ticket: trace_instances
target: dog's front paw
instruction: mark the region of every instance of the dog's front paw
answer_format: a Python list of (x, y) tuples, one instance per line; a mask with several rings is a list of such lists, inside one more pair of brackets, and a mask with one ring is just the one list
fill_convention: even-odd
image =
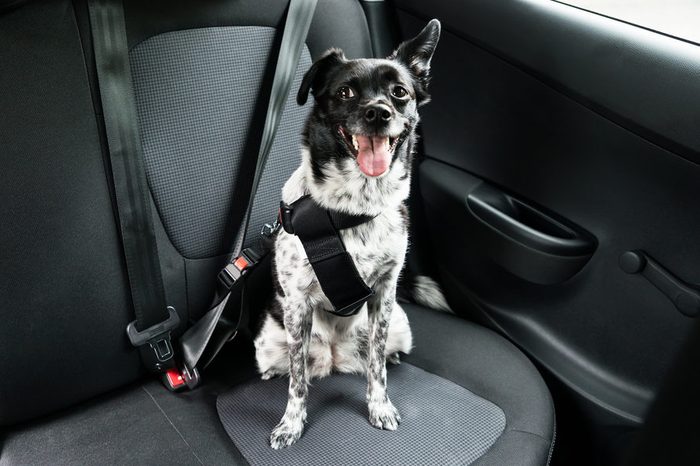
[(283, 418), (278, 425), (273, 430), (270, 437), (270, 444), (273, 449), (279, 449), (287, 447), (295, 443), (302, 435), (304, 428), (304, 424), (303, 420), (295, 421), (289, 421)]
[(371, 402), (368, 404), (369, 412), (369, 421), (374, 427), (385, 430), (396, 430), (401, 420), (398, 411), (388, 399), (383, 402)]

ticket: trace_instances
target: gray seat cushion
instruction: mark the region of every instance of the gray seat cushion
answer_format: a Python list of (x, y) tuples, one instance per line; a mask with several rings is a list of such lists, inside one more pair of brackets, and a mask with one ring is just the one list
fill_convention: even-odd
[(547, 388), (534, 366), (518, 349), (496, 333), (449, 315), (404, 304), (413, 329), (415, 349), (400, 367), (390, 367), (388, 374), (390, 395), (404, 418), (398, 432), (378, 431), (367, 423), (364, 404), (365, 382), (361, 376), (337, 375), (314, 382), (309, 398), (309, 424), (297, 444), (280, 452), (269, 449), (268, 435), (283, 413), (286, 401), (287, 379), (255, 380), (233, 389), (218, 399), (219, 413), (227, 432), (245, 458), (253, 464), (279, 465), (342, 464), (495, 464), (543, 465), (548, 462), (554, 436), (554, 408)]
[[(358, 464), (393, 457), (407, 460), (411, 442), (422, 436), (432, 455), (452, 455), (452, 464), (491, 464), (543, 465), (547, 463), (554, 436), (554, 410), (548, 390), (536, 369), (520, 351), (496, 333), (453, 316), (409, 305), (404, 305), (413, 329), (415, 349), (402, 365), (389, 371), (390, 391), (405, 420), (397, 432), (380, 432), (366, 422), (363, 399), (364, 383), (361, 377), (335, 375), (327, 379), (328, 387), (317, 381), (312, 388), (308, 430), (298, 445), (313, 439), (320, 427), (330, 427), (323, 434), (322, 442), (309, 449), (288, 449), (284, 453), (288, 465), (296, 462), (329, 464), (327, 455), (344, 451), (364, 451), (363, 462), (351, 457), (346, 463)], [(262, 382), (251, 374), (252, 354), (249, 341), (240, 341), (223, 356), (206, 376), (208, 384), (192, 392), (172, 395), (155, 381), (127, 389), (85, 404), (68, 412), (16, 428), (0, 439), (0, 466), (23, 464), (169, 464), (269, 464), (272, 451), (265, 447), (269, 431), (284, 410), (285, 379)], [(248, 431), (263, 448), (251, 449), (241, 439), (231, 442), (216, 413), (216, 397), (236, 404), (233, 414), (241, 419), (240, 431)], [(261, 409), (251, 412), (241, 412), (246, 403), (258, 403)], [(426, 464), (424, 455), (401, 464)], [(271, 389), (262, 394), (249, 387), (264, 384)], [(351, 434), (343, 429), (352, 423)]]
[(506, 425), (503, 433), (486, 454), (479, 459), (475, 464), (494, 465), (516, 464), (525, 466), (547, 464), (555, 439), (555, 410), (549, 391), (538, 371), (525, 355), (507, 340), (493, 331), (447, 314), (404, 304), (414, 336), (414, 349), (405, 361), (451, 381), (490, 401), (502, 409), (506, 418)]
[(246, 464), (223, 430), (216, 415), (215, 402), (218, 391), (208, 385), (194, 391), (178, 394), (169, 393), (160, 382), (154, 380), (131, 387), (74, 408), (69, 411), (21, 426), (6, 434), (0, 441), (0, 466), (32, 465), (155, 465)]
[(287, 397), (288, 377), (268, 381), (256, 380), (233, 389), (218, 399), (218, 411), (224, 427), (241, 452), (251, 463), (280, 466), (326, 464), (376, 464), (401, 466), (409, 464), (429, 464), (456, 465), (469, 464), (484, 455), (505, 430), (505, 414), (499, 407), (452, 382), (410, 364), (388, 367), (389, 390), (392, 401), (402, 415), (400, 428), (393, 432), (373, 428), (368, 422), (365, 398), (366, 378), (357, 375), (339, 374), (313, 382), (309, 397), (308, 414), (309, 418), (304, 434), (296, 444), (278, 452), (269, 447), (269, 434), (284, 413)]

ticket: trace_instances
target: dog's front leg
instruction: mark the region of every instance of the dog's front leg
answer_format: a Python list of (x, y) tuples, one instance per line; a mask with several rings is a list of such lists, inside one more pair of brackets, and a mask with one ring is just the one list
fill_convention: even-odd
[(385, 351), (391, 312), (394, 308), (396, 292), (396, 280), (388, 280), (381, 285), (377, 287), (375, 296), (368, 302), (369, 336), (368, 366), (367, 375), (368, 382), (367, 391), (367, 398), (370, 424), (380, 429), (396, 430), (401, 419), (398, 412), (389, 399), (387, 391), (386, 368), (386, 358)]
[(305, 299), (301, 296), (296, 300), (287, 297), (284, 308), (284, 320), (290, 360), (288, 401), (284, 416), (272, 432), (270, 439), (271, 446), (275, 449), (284, 448), (296, 442), (302, 435), (307, 414), (306, 409), (308, 389), (307, 380), (307, 359), (309, 342), (311, 333), (313, 309)]

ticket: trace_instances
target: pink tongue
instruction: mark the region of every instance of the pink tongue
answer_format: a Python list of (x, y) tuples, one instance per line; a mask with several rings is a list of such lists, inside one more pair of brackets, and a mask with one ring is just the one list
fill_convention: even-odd
[(384, 173), (389, 167), (391, 160), (391, 156), (387, 148), (387, 137), (371, 137), (355, 135), (359, 147), (358, 150), (357, 161), (360, 168), (363, 173), (369, 176), (378, 176)]

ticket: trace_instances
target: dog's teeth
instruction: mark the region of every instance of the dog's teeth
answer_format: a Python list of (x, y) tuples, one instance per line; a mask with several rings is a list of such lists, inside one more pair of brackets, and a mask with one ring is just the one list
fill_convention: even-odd
[(355, 150), (358, 151), (359, 151), (359, 145), (355, 136), (356, 135), (352, 135), (352, 142)]

